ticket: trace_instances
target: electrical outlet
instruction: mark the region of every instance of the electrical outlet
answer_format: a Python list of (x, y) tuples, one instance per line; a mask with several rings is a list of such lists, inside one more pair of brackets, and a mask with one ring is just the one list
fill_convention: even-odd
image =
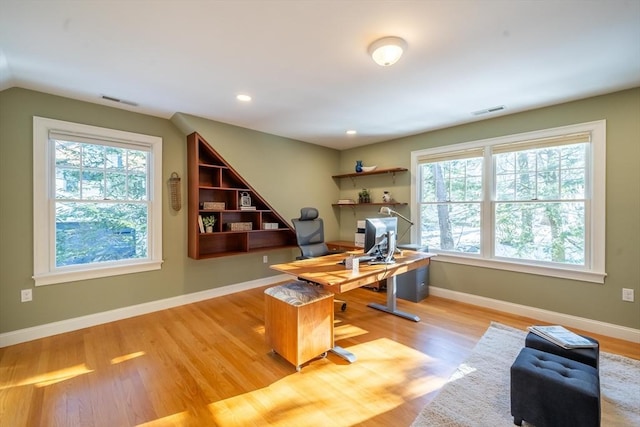
[(21, 302), (27, 302), (32, 301), (33, 297), (32, 296), (32, 290), (30, 289), (24, 289), (22, 290), (21, 291)]
[(634, 289), (627, 288), (623, 288), (622, 291), (622, 299), (623, 301), (634, 302)]
[(268, 257), (269, 256), (265, 255), (263, 257), (263, 263), (266, 263), (264, 264), (268, 263)]

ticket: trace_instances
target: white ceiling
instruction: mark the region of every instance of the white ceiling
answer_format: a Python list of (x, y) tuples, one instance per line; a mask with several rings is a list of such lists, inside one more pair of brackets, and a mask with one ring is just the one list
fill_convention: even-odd
[[(0, 0), (0, 90), (18, 86), (167, 118), (181, 112), (334, 148), (345, 149), (477, 120), (640, 86), (640, 0), (429, 0), (417, 1), (317, 0), (122, 1)], [(377, 38), (392, 35), (404, 38), (409, 46), (404, 56), (393, 67), (379, 67), (367, 54), (367, 46)], [(501, 105), (507, 108), (502, 112), (476, 116), (472, 112)], [(139, 104), (135, 107), (103, 100), (102, 94)], [(252, 95), (252, 103), (241, 103), (234, 98), (239, 92)], [(344, 135), (347, 129), (357, 129), (357, 136)]]

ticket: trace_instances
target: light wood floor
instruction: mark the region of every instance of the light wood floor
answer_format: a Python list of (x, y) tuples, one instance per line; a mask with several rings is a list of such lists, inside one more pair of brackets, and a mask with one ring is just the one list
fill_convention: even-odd
[[(264, 341), (263, 292), (262, 288), (0, 349), (0, 426), (307, 426), (409, 426), (424, 405), (430, 401), (457, 366), (464, 360), (492, 321), (523, 329), (536, 321), (430, 296), (420, 304), (399, 300), (399, 308), (420, 316), (423, 321), (416, 323), (367, 308), (366, 303), (374, 301), (384, 303), (385, 293), (359, 289), (344, 295), (350, 304), (346, 312), (336, 314), (336, 343), (358, 355), (357, 363), (350, 364), (332, 354), (304, 365), (300, 373), (278, 355), (272, 354)], [(601, 341), (601, 350), (640, 359), (640, 345), (590, 334)]]

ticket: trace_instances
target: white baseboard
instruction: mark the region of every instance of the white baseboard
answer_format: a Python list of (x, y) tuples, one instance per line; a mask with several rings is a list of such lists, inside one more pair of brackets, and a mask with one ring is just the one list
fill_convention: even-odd
[[(270, 277), (165, 299), (56, 322), (9, 332), (0, 335), (0, 348), (29, 341), (119, 320), (201, 301), (213, 298), (289, 280), (290, 276), (284, 274)], [(640, 339), (640, 330), (549, 311), (536, 308), (430, 286), (429, 293), (435, 296), (493, 309), (522, 316), (529, 317), (552, 323), (556, 323), (603, 335), (638, 343)]]
[(77, 330), (92, 326), (150, 313), (230, 294), (268, 285), (279, 282), (290, 280), (291, 276), (283, 274), (275, 276), (198, 292), (112, 310), (23, 329), (0, 334), (0, 348), (58, 334)]
[(637, 343), (640, 343), (640, 330), (570, 315), (503, 301), (431, 286), (429, 288), (429, 294), (440, 297), (496, 310), (521, 316), (528, 317), (555, 324), (560, 324), (590, 332)]

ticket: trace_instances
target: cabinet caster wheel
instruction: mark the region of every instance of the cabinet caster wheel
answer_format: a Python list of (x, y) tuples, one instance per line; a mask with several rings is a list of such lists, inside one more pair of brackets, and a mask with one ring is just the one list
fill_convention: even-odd
[(321, 358), (323, 359), (327, 357), (328, 353), (329, 352), (324, 351), (326, 352), (324, 352), (320, 355), (320, 359)]
[(301, 366), (296, 366), (296, 372), (300, 372), (301, 370)]

